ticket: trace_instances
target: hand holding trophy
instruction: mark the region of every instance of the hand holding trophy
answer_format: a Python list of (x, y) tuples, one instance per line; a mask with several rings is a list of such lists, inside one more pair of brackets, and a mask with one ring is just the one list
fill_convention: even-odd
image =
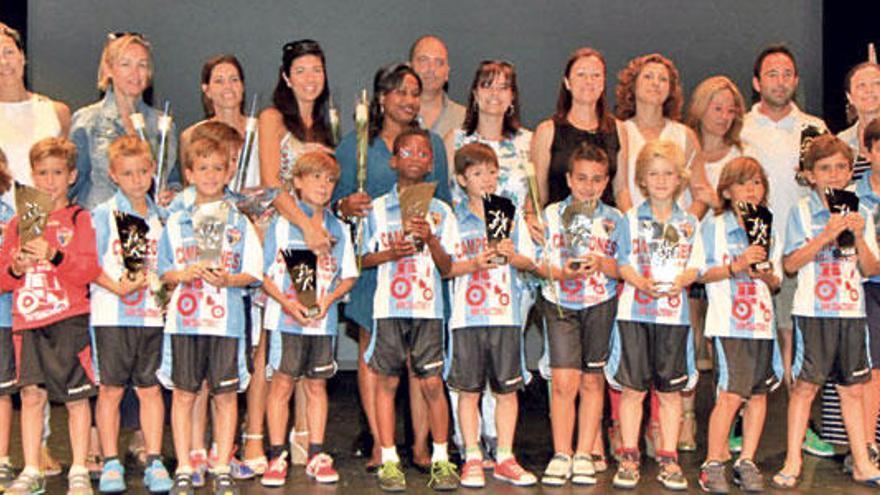
[(291, 280), (291, 284), (296, 293), (296, 299), (305, 309), (303, 315), (307, 320), (320, 316), (321, 310), (317, 300), (317, 257), (312, 251), (305, 249), (285, 249), (281, 251)]

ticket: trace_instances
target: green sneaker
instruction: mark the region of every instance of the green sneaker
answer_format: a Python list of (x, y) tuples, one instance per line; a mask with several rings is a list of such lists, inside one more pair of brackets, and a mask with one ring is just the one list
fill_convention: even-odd
[(457, 490), (459, 483), (459, 477), (455, 465), (447, 460), (432, 463), (428, 485), (431, 488), (438, 491), (448, 491)]
[(825, 458), (834, 456), (835, 452), (832, 445), (824, 441), (810, 428), (808, 428), (806, 434), (805, 440), (802, 446), (802, 450), (811, 455)]
[(377, 474), (379, 483), (379, 488), (384, 491), (391, 492), (401, 492), (406, 490), (406, 482), (404, 473), (400, 468), (399, 462), (393, 462), (389, 461), (384, 463), (379, 469)]

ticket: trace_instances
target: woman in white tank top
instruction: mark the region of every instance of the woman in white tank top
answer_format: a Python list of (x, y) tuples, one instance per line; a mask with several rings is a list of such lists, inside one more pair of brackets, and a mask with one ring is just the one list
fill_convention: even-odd
[[(0, 68), (9, 70), (0, 70), (0, 147), (7, 157), (10, 171), (15, 180), (28, 185), (32, 185), (29, 152), (32, 145), (43, 138), (66, 135), (70, 124), (70, 110), (65, 104), (27, 90), (24, 83), (25, 56), (19, 33), (0, 22)], [(10, 204), (14, 203), (11, 189), (2, 198)]]
[[(670, 60), (659, 54), (650, 54), (633, 59), (618, 75), (618, 85), (616, 89), (616, 112), (626, 132), (622, 134), (622, 160), (615, 182), (615, 192), (618, 208), (624, 211), (641, 203), (645, 199), (634, 183), (636, 158), (647, 141), (661, 139), (675, 142), (683, 149), (689, 164), (700, 148), (694, 132), (676, 120), (680, 118), (683, 99), (678, 71)], [(698, 195), (704, 196), (702, 189)]]

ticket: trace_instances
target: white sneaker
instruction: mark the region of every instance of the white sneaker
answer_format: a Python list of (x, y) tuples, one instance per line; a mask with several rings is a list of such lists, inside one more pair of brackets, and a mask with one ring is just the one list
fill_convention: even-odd
[(597, 483), (595, 468), (590, 455), (586, 454), (577, 454), (573, 457), (572, 468), (572, 481), (574, 484), (587, 485), (593, 485)]
[(563, 486), (572, 475), (572, 460), (570, 456), (562, 453), (556, 453), (548, 464), (544, 472), (541, 480), (542, 484), (550, 486)]

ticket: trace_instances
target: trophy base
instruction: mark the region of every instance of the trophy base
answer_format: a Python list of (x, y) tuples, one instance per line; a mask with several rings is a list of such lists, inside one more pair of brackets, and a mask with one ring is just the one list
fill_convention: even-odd
[(654, 287), (655, 291), (662, 293), (670, 292), (674, 288), (675, 284), (672, 282), (665, 281), (663, 282), (655, 282)]
[(320, 313), (320, 308), (316, 306), (310, 306), (305, 313), (306, 318), (312, 318), (317, 317)]
[(503, 255), (495, 255), (489, 259), (490, 263), (497, 265), (505, 265), (509, 262), (508, 261), (507, 257)]
[(772, 263), (768, 261), (765, 261), (757, 263), (751, 265), (752, 269), (757, 272), (766, 272), (772, 270)]

